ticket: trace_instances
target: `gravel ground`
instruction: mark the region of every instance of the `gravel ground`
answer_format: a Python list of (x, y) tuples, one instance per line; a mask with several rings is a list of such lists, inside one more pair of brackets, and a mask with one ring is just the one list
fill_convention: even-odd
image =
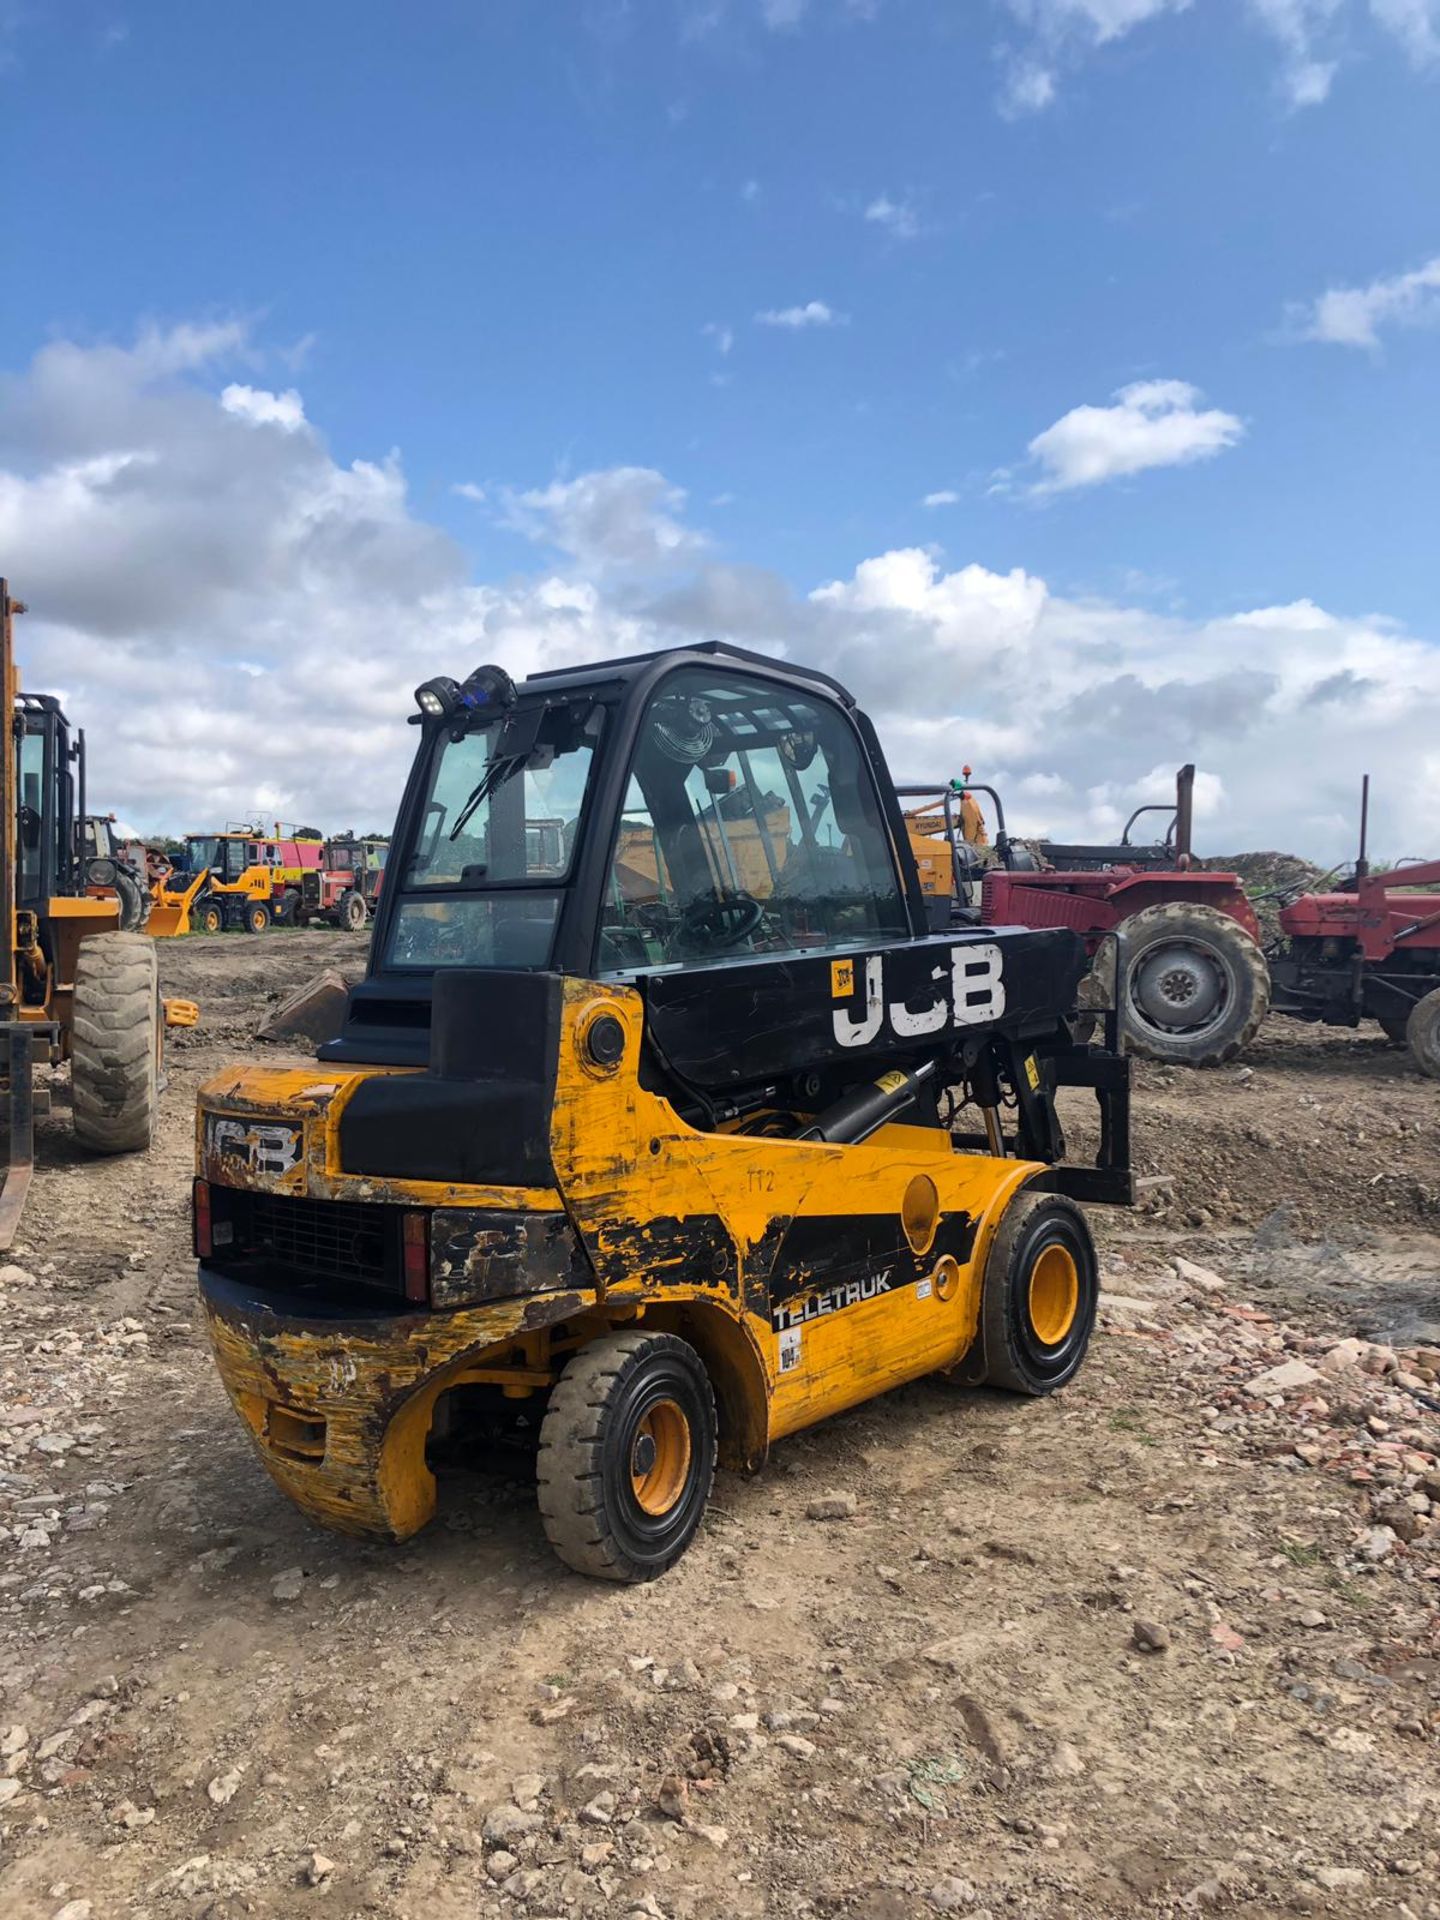
[(166, 986), (202, 1001), (202, 1027), (178, 1038), (159, 1148), (144, 1160), (82, 1161), (59, 1113), (40, 1127), (40, 1166), (19, 1242), (0, 1280), (0, 1908), (9, 1920), (273, 1916), (840, 1916), (1332, 1915), (1440, 1918), (1440, 1382), (1440, 1093), (1379, 1040), (1271, 1025), (1245, 1064), (1203, 1075), (1142, 1068), (1136, 1106), (1137, 1161), (1152, 1183), (1135, 1213), (1099, 1216), (1107, 1287), (1101, 1330), (1079, 1381), (1043, 1403), (922, 1383), (784, 1444), (757, 1480), (721, 1479), (704, 1533), (681, 1565), (653, 1588), (611, 1590), (566, 1573), (545, 1547), (524, 1462), (478, 1462), (444, 1476), (439, 1521), (401, 1549), (316, 1532), (269, 1486), (224, 1399), (196, 1321), (187, 1222), (194, 1089), (204, 1075), (245, 1051), (266, 1005), (324, 963), (357, 966), (355, 941), (322, 932), (162, 942)]

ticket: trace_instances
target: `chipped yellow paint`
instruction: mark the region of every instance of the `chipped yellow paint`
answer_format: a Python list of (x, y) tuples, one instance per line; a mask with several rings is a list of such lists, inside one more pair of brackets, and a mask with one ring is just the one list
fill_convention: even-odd
[[(562, 1197), (552, 1188), (430, 1181), (347, 1174), (341, 1165), (340, 1120), (345, 1105), (363, 1081), (381, 1075), (413, 1072), (417, 1069), (372, 1067), (324, 1074), (313, 1061), (302, 1066), (265, 1067), (237, 1066), (223, 1069), (203, 1083), (197, 1100), (196, 1171), (219, 1184), (324, 1199), (407, 1205), (419, 1208), (456, 1207), (542, 1212), (561, 1211)], [(296, 1126), (302, 1131), (303, 1147), (300, 1162), (287, 1173), (268, 1173), (230, 1155), (212, 1153), (207, 1136), (207, 1121), (210, 1117)]]
[[(567, 1294), (513, 1300), (443, 1313), (305, 1323), (255, 1308), (205, 1304), (218, 1371), (267, 1468), (282, 1490), (316, 1520), (343, 1531), (403, 1538), (425, 1524), (433, 1512), (437, 1490), (424, 1456), (435, 1402), (442, 1393), (505, 1359), (539, 1325), (582, 1314), (594, 1304), (594, 1294)], [(285, 1443), (294, 1419), (324, 1425), (323, 1453), (316, 1459)], [(271, 1424), (274, 1409), (292, 1418)]]

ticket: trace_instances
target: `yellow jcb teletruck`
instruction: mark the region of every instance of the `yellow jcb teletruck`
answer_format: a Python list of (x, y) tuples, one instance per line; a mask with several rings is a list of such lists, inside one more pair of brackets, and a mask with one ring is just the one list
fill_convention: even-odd
[[(1082, 1364), (1097, 1306), (1096, 1260), (1079, 1200), (1129, 1200), (1127, 1063), (1111, 1050), (1076, 1047), (1067, 1023), (1086, 956), (1070, 932), (979, 928), (931, 933), (896, 794), (871, 723), (828, 676), (716, 644), (531, 677), (518, 687), (496, 666), (417, 688), (418, 751), (395, 831), (366, 978), (351, 991), (342, 1033), (301, 1065), (232, 1067), (199, 1094), (194, 1222), (201, 1294), (221, 1376), (267, 1470), (310, 1516), (349, 1532), (400, 1539), (426, 1523), (437, 1499), (429, 1443), (509, 1424), (537, 1433), (539, 1511), (559, 1556), (591, 1576), (644, 1581), (673, 1564), (699, 1528), (716, 1466), (755, 1472), (776, 1439), (931, 1372), (1039, 1395), (1064, 1385)], [(1053, 1095), (1060, 1084), (1093, 1088), (1101, 1107), (1097, 1162), (1069, 1166)]]

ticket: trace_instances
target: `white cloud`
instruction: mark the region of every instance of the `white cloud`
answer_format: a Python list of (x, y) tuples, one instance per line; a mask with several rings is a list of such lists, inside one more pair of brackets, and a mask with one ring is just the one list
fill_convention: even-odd
[(1329, 289), (1312, 303), (1291, 309), (1290, 320), (1304, 339), (1379, 351), (1379, 329), (1387, 325), (1419, 325), (1440, 323), (1440, 255), (1414, 270), (1373, 281), (1367, 286)]
[(302, 432), (261, 431), (220, 404), (230, 359), (253, 353), (243, 330), (205, 355), (158, 334), (131, 348), (54, 343), (0, 387), (0, 546), (31, 609), (21, 625), (28, 686), (59, 692), (90, 738), (92, 799), (142, 828), (192, 829), (262, 811), (330, 826), (383, 824), (393, 816), (411, 749), (411, 689), (429, 676), (499, 659), (515, 674), (708, 637), (786, 653), (837, 672), (873, 712), (896, 777), (943, 778), (968, 760), (1007, 794), (1016, 826), (1081, 839), (1114, 832), (1139, 800), (1164, 793), (1171, 767), (1193, 758), (1205, 774), (1203, 851), (1285, 845), (1329, 861), (1353, 843), (1350, 795), (1364, 769), (1384, 770), (1376, 796), (1374, 850), (1391, 857), (1440, 841), (1440, 652), (1378, 617), (1348, 618), (1303, 599), (1198, 622), (1108, 600), (1067, 600), (1027, 570), (945, 565), (929, 550), (882, 552), (805, 594), (763, 569), (718, 565), (683, 519), (684, 497), (660, 473), (637, 467), (587, 474), (510, 498), (511, 509), (569, 556), (502, 585), (475, 583), (461, 548), (413, 512), (398, 455), (339, 463), (313, 422)]
[(914, 206), (907, 200), (894, 201), (888, 194), (882, 193), (871, 200), (864, 208), (863, 217), (867, 222), (879, 225), (894, 238), (908, 240), (916, 238), (920, 231), (920, 222)]
[(684, 526), (675, 516), (683, 511), (686, 495), (653, 469), (624, 467), (588, 473), (538, 489), (508, 495), (510, 523), (536, 540), (559, 548), (583, 567), (601, 573), (614, 570), (659, 571), (697, 555), (705, 545), (703, 537)]
[(1423, 71), (1440, 65), (1440, 0), (1369, 0), (1370, 10), (1376, 21), (1396, 38), (1414, 68)]
[(848, 324), (848, 316), (836, 312), (824, 301), (812, 300), (804, 304), (778, 310), (766, 310), (755, 313), (755, 322), (760, 325), (795, 330)]
[(488, 491), (482, 486), (472, 481), (454, 482), (451, 488), (452, 493), (475, 504), (485, 503)]
[(733, 329), (728, 325), (715, 322), (708, 322), (701, 328), (702, 336), (713, 340), (717, 352), (722, 356), (728, 356), (733, 348), (735, 338)]
[(1031, 492), (1042, 495), (1095, 484), (1158, 467), (1187, 464), (1213, 456), (1236, 444), (1246, 431), (1239, 418), (1215, 409), (1199, 409), (1199, 390), (1181, 380), (1149, 380), (1119, 389), (1111, 406), (1078, 405), (1029, 442), (1028, 452), (1046, 471)]
[(928, 493), (923, 497), (922, 504), (925, 508), (930, 509), (951, 506), (959, 503), (960, 497), (958, 492), (948, 489), (942, 489)]
[(1050, 68), (1030, 60), (1022, 60), (1010, 66), (999, 101), (1000, 112), (1007, 118), (1018, 118), (1045, 110), (1056, 99), (1056, 85), (1054, 73)]
[[(1323, 104), (1365, 17), (1398, 44), (1412, 67), (1420, 74), (1440, 67), (1440, 0), (1245, 0), (1249, 11), (1280, 52), (1280, 90), (1289, 108), (1296, 109)], [(1076, 65), (1097, 50), (1159, 20), (1159, 16), (1187, 12), (1193, 0), (1001, 0), (1023, 34), (1020, 45), (1002, 48), (1003, 78), (998, 107), (1008, 118), (1044, 110), (1056, 100), (1058, 69)]]
[(233, 382), (224, 388), (220, 396), (220, 404), (228, 412), (257, 425), (275, 425), (287, 432), (296, 432), (306, 424), (303, 406), (299, 393), (292, 388), (279, 393)]

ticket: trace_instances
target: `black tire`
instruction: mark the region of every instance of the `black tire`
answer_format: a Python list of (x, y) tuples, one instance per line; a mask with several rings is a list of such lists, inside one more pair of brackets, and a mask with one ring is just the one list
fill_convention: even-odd
[(1062, 1196), (1022, 1194), (1009, 1206), (985, 1261), (981, 1313), (984, 1372), (966, 1369), (966, 1379), (1034, 1397), (1046, 1395), (1070, 1382), (1082, 1364), (1094, 1326), (1099, 1294), (1098, 1267), (1088, 1223), (1077, 1205)]
[(138, 932), (143, 930), (148, 920), (152, 902), (149, 891), (135, 875), (124, 867), (117, 866), (114, 884), (119, 906), (119, 930), (123, 932)]
[(1411, 1010), (1406, 1026), (1406, 1040), (1414, 1062), (1423, 1075), (1440, 1080), (1440, 989), (1435, 989), (1421, 998)]
[(128, 932), (111, 932), (83, 938), (78, 949), (72, 1009), (71, 1074), (75, 1134), (81, 1145), (96, 1153), (143, 1151), (151, 1144), (158, 1110), (163, 1024), (154, 941), (147, 936)]
[(337, 905), (337, 924), (344, 930), (351, 932), (361, 931), (367, 923), (368, 913), (363, 896), (352, 888), (342, 895)]
[(1408, 1019), (1400, 1018), (1383, 1018), (1377, 1021), (1386, 1038), (1394, 1045), (1405, 1046), (1408, 1042)]
[(196, 931), (207, 934), (221, 933), (225, 926), (225, 917), (223, 905), (218, 900), (208, 899), (202, 901), (192, 911), (191, 917), (193, 926)]
[(284, 890), (275, 901), (273, 913), (274, 923), (279, 926), (288, 926), (296, 923), (300, 905), (300, 894), (298, 889), (291, 887)]
[[(601, 1338), (572, 1357), (553, 1391), (542, 1425), (537, 1469), (539, 1506), (547, 1538), (562, 1561), (581, 1573), (613, 1581), (644, 1582), (662, 1575), (685, 1551), (701, 1523), (713, 1479), (716, 1451), (716, 1419), (713, 1392), (700, 1355), (676, 1335), (636, 1331)], [(683, 1423), (683, 1464), (676, 1428)]]
[(1159, 1062), (1196, 1067), (1217, 1066), (1235, 1057), (1253, 1040), (1270, 1006), (1270, 979), (1262, 950), (1238, 922), (1216, 909), (1181, 901), (1146, 908), (1118, 926), (1120, 1030), (1127, 1052)]
[(263, 933), (271, 927), (272, 915), (268, 904), (262, 901), (250, 901), (243, 910), (242, 924), (246, 932), (253, 934)]

